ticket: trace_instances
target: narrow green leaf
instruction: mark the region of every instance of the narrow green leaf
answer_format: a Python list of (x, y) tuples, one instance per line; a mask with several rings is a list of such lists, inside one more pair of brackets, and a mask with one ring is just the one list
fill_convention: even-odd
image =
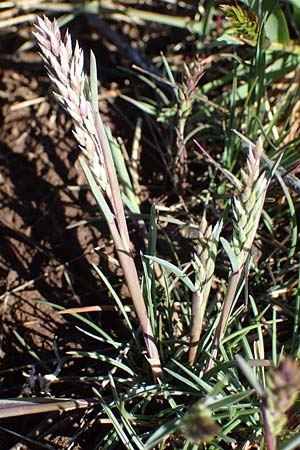
[(28, 343), (16, 330), (12, 329), (12, 331), (13, 333), (21, 344), (28, 352), (32, 357), (38, 361), (40, 361), (40, 357), (38, 355), (31, 347)]
[(248, 397), (254, 393), (256, 391), (252, 390), (248, 390), (239, 393), (228, 395), (225, 397), (221, 399), (215, 399), (212, 401), (208, 401), (206, 404), (209, 408), (211, 411), (215, 411), (219, 409), (226, 408), (227, 408), (231, 405), (236, 402), (238, 402)]
[(289, 191), (283, 178), (278, 174), (277, 173), (277, 178), (280, 185), (286, 197), (290, 212), (290, 218), (292, 233), (292, 240), (291, 242), (289, 254), (289, 258), (292, 258), (294, 255), (297, 247), (298, 235), (298, 231), (297, 216), (293, 199)]
[(199, 386), (197, 386), (197, 384), (188, 379), (176, 372), (166, 367), (165, 366), (164, 371), (165, 371), (171, 375), (176, 379), (180, 381), (186, 385), (197, 391), (199, 391)]
[(149, 450), (153, 448), (163, 440), (176, 431), (180, 426), (181, 421), (177, 418), (176, 418), (163, 425), (154, 432), (150, 437), (145, 444), (145, 450)]
[(173, 264), (161, 258), (153, 256), (148, 255), (144, 255), (144, 256), (152, 261), (157, 263), (161, 266), (168, 271), (172, 273), (177, 277), (193, 292), (197, 289), (189, 278), (183, 271)]
[(95, 270), (101, 279), (105, 284), (112, 296), (117, 305), (125, 320), (131, 333), (135, 336), (135, 333), (131, 323), (130, 318), (127, 313), (121, 300), (116, 292), (105, 275), (103, 273), (94, 263), (93, 266)]
[(263, 388), (257, 379), (252, 369), (245, 359), (241, 356), (240, 355), (236, 355), (236, 360), (238, 364), (239, 367), (255, 390), (259, 396), (263, 398), (265, 395), (264, 389)]
[[(95, 323), (90, 320), (86, 317), (78, 313), (70, 313), (71, 315), (81, 321), (92, 329), (99, 333), (99, 335), (103, 337), (107, 343), (111, 345), (116, 348), (118, 348), (120, 344), (119, 343), (114, 341), (112, 337), (110, 336)], [(59, 305), (50, 302), (39, 300), (36, 301), (39, 303), (44, 304), (52, 307), (60, 311), (64, 311), (66, 309), (65, 308)]]
[(297, 435), (293, 437), (283, 444), (283, 446), (279, 446), (279, 450), (290, 450), (299, 449), (300, 445), (300, 436), (298, 432)]
[(99, 354), (95, 352), (75, 351), (70, 351), (66, 354), (82, 357), (86, 357), (102, 361), (113, 365), (128, 373), (130, 375), (135, 377), (135, 373), (127, 366), (123, 363), (117, 360), (104, 355)]
[(130, 437), (126, 435), (125, 431), (124, 431), (122, 426), (119, 422), (117, 418), (114, 414), (111, 408), (105, 401), (99, 392), (95, 389), (94, 390), (94, 391), (97, 395), (99, 398), (101, 404), (102, 404), (103, 408), (107, 415), (111, 420), (114, 427), (120, 439), (123, 443), (126, 449), (129, 450), (136, 450), (132, 445), (130, 441)]
[(154, 204), (152, 204), (151, 207), (150, 215), (149, 228), (149, 239), (147, 253), (150, 256), (154, 256), (156, 250), (157, 236), (157, 219), (156, 208)]
[(148, 103), (141, 101), (136, 100), (125, 95), (120, 95), (120, 99), (121, 98), (132, 104), (145, 113), (153, 116), (157, 116), (158, 114), (156, 107)]
[(148, 21), (152, 23), (159, 23), (164, 25), (186, 29), (192, 29), (195, 33), (200, 32), (202, 26), (199, 20), (194, 21), (189, 18), (191, 17), (186, 16), (162, 14), (161, 13), (149, 11), (141, 9), (130, 8), (126, 8), (124, 13), (130, 17), (143, 20)]
[[(78, 326), (75, 328), (84, 334), (91, 337), (92, 338), (98, 341), (108, 343), (108, 341), (102, 337), (99, 336), (84, 329)], [(112, 341), (114, 342), (114, 348), (118, 348), (123, 347), (123, 343), (121, 343), (116, 341)]]
[(174, 94), (176, 95), (177, 101), (178, 99), (178, 90), (176, 82), (170, 66), (168, 61), (166, 57), (162, 54), (162, 61), (168, 78), (170, 82), (174, 88)]
[(124, 190), (124, 194), (126, 195), (127, 199), (126, 203), (132, 213), (140, 214), (139, 206), (137, 202), (136, 196), (133, 188), (131, 180), (125, 161), (124, 157), (119, 144), (113, 136), (109, 127), (105, 127), (106, 134), (109, 142), (112, 153), (113, 159), (118, 175), (118, 177), (122, 185)]
[(184, 366), (184, 365), (173, 359), (172, 361), (185, 373), (200, 387), (207, 393), (210, 394), (212, 391), (213, 393), (213, 388), (210, 384), (205, 382), (201, 377), (195, 374), (188, 368)]

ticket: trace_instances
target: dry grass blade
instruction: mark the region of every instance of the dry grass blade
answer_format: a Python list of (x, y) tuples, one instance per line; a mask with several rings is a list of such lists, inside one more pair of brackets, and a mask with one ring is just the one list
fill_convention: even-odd
[(68, 411), (81, 408), (89, 408), (100, 403), (97, 399), (75, 399), (69, 400), (59, 399), (36, 398), (34, 399), (10, 399), (0, 400), (0, 418), (4, 418), (28, 415), (33, 414), (38, 414), (46, 412), (55, 411)]

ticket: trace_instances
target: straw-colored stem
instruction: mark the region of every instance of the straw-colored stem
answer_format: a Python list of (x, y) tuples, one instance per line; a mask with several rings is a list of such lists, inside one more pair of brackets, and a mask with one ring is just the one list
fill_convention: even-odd
[(149, 361), (154, 378), (158, 378), (162, 375), (162, 370), (158, 351), (155, 342), (148, 314), (145, 305), (144, 299), (141, 291), (140, 284), (135, 264), (132, 256), (124, 247), (123, 243), (116, 226), (113, 222), (108, 223), (108, 224), (119, 258), (121, 265), (123, 269), (126, 282), (131, 295), (132, 299), (142, 330), (145, 342), (150, 356)]
[(111, 195), (113, 204), (113, 208), (115, 213), (118, 226), (120, 234), (122, 238), (123, 243), (126, 248), (126, 251), (130, 251), (130, 240), (122, 201), (121, 196), (119, 184), (110, 148), (104, 127), (100, 116), (99, 111), (94, 112), (94, 116), (95, 126), (99, 141), (102, 147), (104, 162), (108, 179), (109, 184), (111, 189)]
[(127, 285), (131, 295), (142, 330), (147, 348), (150, 356), (149, 360), (154, 378), (161, 377), (162, 371), (158, 351), (155, 342), (144, 300), (142, 293), (139, 279), (133, 257), (131, 253), (131, 242), (129, 236), (119, 184), (111, 151), (102, 120), (98, 111), (94, 111), (94, 121), (97, 135), (102, 148), (103, 155), (108, 181), (110, 188), (112, 204), (114, 211), (117, 228), (115, 222), (108, 224), (116, 247)]
[(240, 279), (241, 279), (242, 269), (241, 269), (231, 275), (228, 284), (227, 292), (225, 297), (220, 319), (217, 326), (213, 342), (211, 353), (211, 358), (207, 361), (206, 372), (212, 368), (214, 364), (214, 358), (216, 358), (219, 344), (224, 337), (229, 317), (232, 307), (237, 289)]
[(263, 420), (264, 436), (267, 448), (267, 450), (276, 450), (277, 448), (277, 441), (276, 436), (272, 433), (270, 424), (268, 416), (268, 411), (267, 407), (265, 403), (265, 399), (263, 399), (263, 403), (261, 406), (262, 416)]
[(199, 290), (193, 293), (192, 306), (192, 316), (191, 331), (190, 342), (189, 361), (189, 365), (193, 365), (195, 361), (198, 349), (199, 339), (200, 339), (203, 323), (203, 293)]
[(241, 278), (242, 270), (244, 268), (240, 268), (240, 270), (232, 274), (229, 281), (225, 299), (219, 323), (216, 330), (214, 341), (214, 345), (218, 345), (224, 336), (228, 321), (229, 316), (231, 311), (235, 296), (238, 285)]

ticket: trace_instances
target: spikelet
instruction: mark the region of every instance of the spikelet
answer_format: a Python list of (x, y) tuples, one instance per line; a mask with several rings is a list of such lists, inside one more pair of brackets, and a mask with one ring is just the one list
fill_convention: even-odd
[(237, 264), (240, 269), (245, 264), (253, 243), (257, 230), (263, 208), (268, 181), (264, 172), (260, 174), (260, 161), (263, 151), (262, 140), (260, 139), (256, 146), (250, 143), (246, 167), (241, 172), (242, 175), (239, 189), (233, 200), (234, 225), (232, 246), (237, 259)]
[(77, 41), (73, 51), (71, 39), (68, 31), (63, 40), (56, 20), (52, 22), (45, 16), (37, 18), (36, 31), (34, 34), (38, 42), (41, 51), (41, 55), (45, 63), (54, 88), (54, 93), (57, 99), (65, 111), (69, 113), (73, 120), (74, 126), (74, 135), (78, 142), (81, 149), (89, 161), (91, 169), (101, 187), (108, 196), (110, 194), (109, 189), (101, 144), (96, 134), (95, 121), (90, 101), (91, 97), (89, 82), (83, 70), (84, 63), (82, 50)]
[(267, 390), (266, 394), (267, 402), (267, 410), (268, 418), (273, 434), (279, 436), (281, 433), (283, 428), (287, 421), (287, 412), (293, 405), (299, 396), (300, 388), (300, 383), (299, 372), (300, 368), (299, 361), (295, 361), (290, 357), (286, 357), (276, 369), (271, 369), (267, 377)]
[(215, 267), (219, 237), (222, 226), (222, 221), (218, 222), (212, 230), (212, 226), (208, 226), (206, 218), (203, 217), (199, 226), (199, 243), (196, 248), (196, 253), (194, 254), (192, 262), (195, 274), (195, 285), (197, 289), (193, 294), (192, 307), (192, 317), (190, 339), (191, 346), (189, 354), (189, 362), (192, 366), (195, 360), (197, 352), (197, 345), (201, 335), (206, 307), (209, 295)]
[(231, 25), (230, 27), (225, 29), (226, 33), (234, 35), (253, 45), (257, 42), (259, 31), (259, 21), (257, 16), (249, 9), (239, 5), (227, 5), (223, 4), (225, 5), (220, 5), (221, 9), (224, 11), (226, 19), (230, 21)]
[(220, 431), (220, 427), (214, 419), (211, 412), (204, 402), (200, 401), (191, 407), (189, 411), (185, 414), (181, 420), (181, 425), (186, 436), (190, 439), (191, 443), (200, 445), (204, 443), (208, 443), (212, 442), (215, 437)]

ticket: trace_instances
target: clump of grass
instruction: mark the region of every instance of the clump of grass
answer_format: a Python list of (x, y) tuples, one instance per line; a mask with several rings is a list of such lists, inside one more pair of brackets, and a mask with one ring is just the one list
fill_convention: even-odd
[[(288, 409), (295, 401), (299, 387), (295, 374), (299, 367), (292, 364), (272, 369), (266, 378), (264, 368), (271, 363), (262, 357), (265, 343), (271, 333), (273, 357), (277, 353), (276, 313), (271, 321), (265, 317), (265, 310), (259, 312), (254, 298), (250, 296), (249, 325), (245, 325), (241, 311), (235, 311), (234, 306), (248, 275), (251, 248), (256, 235), (264, 204), (268, 180), (261, 168), (263, 147), (261, 139), (256, 145), (241, 136), (248, 146), (248, 159), (239, 179), (206, 154), (236, 188), (231, 206), (233, 213), (233, 235), (230, 242), (220, 239), (231, 264), (228, 283), (223, 280), (226, 293), (221, 313), (211, 317), (207, 314), (212, 280), (215, 274), (217, 247), (222, 227), (222, 220), (212, 228), (207, 222), (205, 213), (199, 225), (198, 236), (190, 265), (193, 269), (194, 283), (189, 277), (187, 270), (163, 260), (154, 256), (158, 220), (153, 206), (150, 222), (149, 256), (143, 260), (143, 291), (148, 307), (147, 311), (132, 256), (132, 248), (126, 223), (120, 188), (110, 151), (111, 137), (109, 141), (98, 111), (97, 85), (94, 55), (91, 55), (90, 79), (84, 75), (82, 52), (77, 43), (73, 49), (69, 34), (63, 40), (57, 25), (45, 18), (38, 20), (36, 35), (59, 101), (72, 118), (75, 126), (75, 136), (85, 157), (82, 161), (82, 166), (93, 193), (109, 226), (144, 335), (150, 358), (152, 372), (157, 382), (152, 384), (139, 370), (138, 363), (128, 354), (131, 343), (125, 348), (107, 335), (103, 337), (119, 351), (117, 359), (96, 352), (75, 351), (67, 353), (72, 356), (90, 358), (113, 365), (114, 369), (103, 379), (102, 389), (109, 385), (111, 393), (104, 397), (98, 384), (94, 391), (102, 407), (101, 414), (107, 416), (111, 425), (108, 432), (99, 438), (96, 448), (110, 449), (123, 443), (125, 448), (131, 450), (151, 448), (159, 444), (161, 449), (169, 446), (178, 449), (183, 447), (174, 443), (172, 434), (184, 430), (186, 442), (184, 448), (205, 443), (211, 449), (238, 446), (246, 448), (248, 440), (255, 443), (262, 442), (263, 430), (269, 450), (274, 450), (274, 444), (288, 418)], [(186, 179), (186, 123), (191, 110), (191, 99), (181, 98), (183, 108), (180, 125), (177, 130), (180, 161), (179, 175)], [(234, 356), (238, 351), (247, 354), (247, 372), (250, 385), (254, 378), (252, 371), (259, 375), (250, 390), (238, 371)], [(157, 262), (163, 268), (160, 284), (156, 283), (153, 267)], [(199, 65), (193, 83), (187, 86), (192, 95), (202, 71)], [(94, 268), (115, 298), (117, 294), (99, 269)], [(92, 337), (96, 326), (82, 317), (83, 323), (90, 325), (92, 331), (87, 333)], [(173, 331), (175, 316), (180, 325), (180, 334)], [(162, 372), (160, 360), (164, 363), (164, 378), (159, 378)], [(280, 402), (280, 411), (276, 411), (276, 402)], [(118, 298), (120, 310), (126, 311)], [(162, 219), (175, 223), (172, 217)], [(126, 376), (120, 376), (118, 371), (125, 371)], [(285, 376), (290, 369), (293, 377)], [(295, 320), (295, 334), (299, 328)], [(205, 316), (208, 326), (203, 326)], [(294, 349), (296, 355), (296, 340), (295, 336)]]

